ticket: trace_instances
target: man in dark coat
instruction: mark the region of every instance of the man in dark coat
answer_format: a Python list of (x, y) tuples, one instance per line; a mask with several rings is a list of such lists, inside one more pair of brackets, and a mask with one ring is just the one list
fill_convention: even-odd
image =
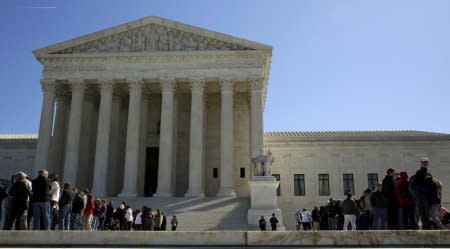
[(70, 183), (66, 183), (65, 182), (63, 191), (59, 201), (59, 215), (58, 219), (59, 225), (58, 225), (60, 230), (69, 230), (70, 228), (70, 219), (72, 204), (75, 195)]
[(272, 216), (269, 221), (271, 225), (272, 231), (276, 231), (277, 229), (277, 225), (279, 222), (277, 218), (275, 217), (275, 213), (273, 213)]
[(39, 230), (40, 226), (41, 217), (43, 218), (44, 226), (44, 230), (50, 230), (51, 222), (50, 217), (51, 219), (51, 207), (50, 202), (51, 198), (50, 191), (51, 187), (50, 183), (48, 179), (48, 172), (45, 170), (40, 170), (37, 178), (32, 181), (32, 185), (33, 193), (32, 197), (33, 201), (32, 200), (33, 216), (33, 230)]
[(390, 167), (387, 171), (387, 175), (385, 177), (382, 182), (382, 192), (386, 200), (387, 211), (388, 219), (388, 229), (393, 230), (397, 229), (397, 225), (398, 213), (399, 202), (396, 194), (395, 181), (395, 170), (391, 168)]
[(261, 216), (260, 220), (259, 221), (259, 227), (261, 231), (266, 231), (266, 221), (264, 217), (265, 216)]
[(11, 230), (15, 220), (15, 230), (21, 230), (21, 226), (22, 224), (22, 229), (26, 230), (26, 215), (28, 207), (28, 200), (31, 193), (29, 189), (26, 185), (25, 179), (26, 175), (22, 172), (19, 172), (16, 177), (16, 181), (14, 182), (9, 190), (9, 194), (12, 199), (12, 203), (11, 216), (7, 221), (5, 228), (7, 230)]
[(416, 198), (418, 210), (422, 225), (422, 229), (426, 230), (431, 229), (430, 212), (429, 213), (430, 207), (429, 198), (431, 191), (431, 185), (427, 183), (426, 178), (428, 177), (432, 178), (431, 174), (428, 172), (428, 168), (429, 164), (428, 159), (424, 157), (421, 159), (420, 168), (416, 173), (413, 180), (412, 184), (414, 189), (414, 194)]

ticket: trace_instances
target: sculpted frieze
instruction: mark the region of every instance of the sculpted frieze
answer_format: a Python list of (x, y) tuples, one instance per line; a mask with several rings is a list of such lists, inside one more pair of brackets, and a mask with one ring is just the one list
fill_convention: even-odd
[(73, 47), (55, 52), (54, 54), (67, 54), (90, 53), (106, 53), (129, 52), (143, 52), (166, 51), (185, 51), (218, 50), (253, 50), (253, 49), (230, 43), (174, 29), (155, 24), (150, 24), (146, 26), (123, 32), (104, 38), (92, 41)]

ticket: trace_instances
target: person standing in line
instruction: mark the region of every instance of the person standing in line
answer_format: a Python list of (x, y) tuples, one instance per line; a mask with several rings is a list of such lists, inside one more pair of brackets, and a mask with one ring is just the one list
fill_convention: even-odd
[(428, 181), (426, 181), (426, 177), (433, 177), (428, 171), (429, 163), (428, 158), (423, 157), (420, 162), (420, 168), (412, 178), (409, 180), (413, 182), (411, 183), (413, 192), (413, 194), (416, 198), (418, 210), (422, 225), (422, 230), (427, 230), (431, 229), (430, 212), (430, 204), (429, 197), (431, 193), (431, 189), (432, 187)]
[(337, 209), (335, 201), (334, 202), (333, 198), (330, 198), (328, 202), (328, 209), (327, 207), (328, 213), (328, 230), (336, 230), (337, 228)]
[(133, 219), (133, 211), (130, 206), (128, 206), (126, 207), (125, 216), (125, 220), (126, 224), (124, 228), (124, 230), (131, 230), (134, 217)]
[(265, 216), (261, 216), (260, 220), (259, 221), (259, 227), (261, 231), (266, 231), (266, 221), (264, 217)]
[(43, 221), (43, 230), (50, 230), (51, 226), (51, 205), (50, 203), (51, 199), (50, 188), (51, 190), (51, 185), (48, 179), (48, 171), (44, 170), (40, 170), (37, 177), (32, 182), (33, 195), (32, 196), (33, 202), (32, 200), (33, 216), (33, 230), (39, 230), (41, 227), (41, 217)]
[(314, 206), (314, 208), (312, 212), (311, 213), (313, 225), (313, 231), (317, 231), (320, 230), (320, 221), (321, 217), (319, 208), (316, 206)]
[(142, 220), (142, 210), (140, 209), (138, 209), (135, 216), (134, 229), (135, 230), (141, 230), (143, 229)]
[(399, 180), (396, 183), (396, 191), (397, 197), (399, 201), (399, 216), (402, 216), (398, 218), (402, 221), (400, 229), (416, 229), (417, 225), (416, 224), (416, 211), (415, 213), (416, 206), (416, 202), (412, 194), (409, 189), (409, 184), (408, 175), (406, 171), (401, 171)]
[(270, 222), (272, 231), (276, 231), (277, 229), (277, 225), (279, 222), (275, 215), (275, 213), (273, 213), (272, 216), (269, 221)]
[(372, 192), (370, 188), (369, 188), (364, 191), (364, 192), (360, 199), (359, 204), (361, 211), (360, 223), (359, 229), (362, 230), (368, 230), (371, 228), (373, 220), (373, 209), (371, 201), (371, 196)]
[(302, 222), (303, 230), (307, 231), (310, 230), (311, 230), (312, 216), (311, 212), (306, 209), (303, 209), (302, 214)]
[(178, 225), (178, 221), (176, 216), (175, 214), (172, 218), (171, 223), (171, 229), (172, 231), (176, 231)]
[(382, 182), (382, 191), (386, 200), (387, 207), (388, 223), (388, 229), (393, 230), (397, 229), (398, 215), (398, 201), (396, 193), (395, 184), (395, 170), (391, 168), (390, 167), (387, 171), (387, 175), (385, 177)]
[(73, 191), (70, 183), (64, 183), (63, 190), (61, 197), (59, 200), (59, 207), (60, 207), (59, 211), (58, 224), (59, 230), (70, 230), (70, 218), (71, 214), (72, 204), (74, 197), (74, 193)]
[(15, 230), (27, 230), (26, 214), (28, 207), (28, 199), (31, 193), (26, 185), (25, 178), (26, 174), (22, 172), (18, 172), (16, 176), (16, 180), (9, 189), (9, 194), (12, 198), (12, 202), (11, 217), (7, 221), (5, 228), (7, 230), (11, 230), (15, 220)]
[(167, 219), (164, 212), (162, 212), (162, 218), (161, 229), (162, 231), (166, 231), (167, 223)]
[(89, 192), (87, 198), (86, 206), (83, 212), (83, 221), (84, 229), (88, 231), (92, 231), (92, 225), (91, 227), (92, 222), (94, 207), (94, 198), (93, 194)]
[(373, 209), (373, 221), (372, 228), (375, 230), (386, 230), (387, 228), (387, 215), (386, 200), (383, 193), (382, 192), (382, 183), (378, 182), (376, 186), (377, 190), (372, 193), (371, 198), (371, 202)]
[[(84, 192), (78, 191), (74, 196), (74, 198), (72, 202), (72, 206), (70, 216), (70, 229), (71, 231), (78, 230), (82, 230), (83, 226), (81, 222), (81, 215), (83, 211), (84, 207), (84, 202), (83, 198)], [(77, 190), (73, 190), (74, 192)]]
[(426, 180), (431, 187), (430, 190), (431, 190), (430, 197), (430, 218), (434, 225), (439, 229), (445, 229), (445, 227), (441, 221), (440, 219), (440, 215), (439, 211), (441, 206), (441, 198), (442, 184), (438, 179), (430, 177), (426, 177)]
[(98, 229), (101, 230), (105, 230), (105, 223), (107, 211), (106, 200), (104, 199), (101, 200), (100, 209), (99, 221), (99, 225)]
[(158, 208), (156, 212), (157, 212), (155, 216), (154, 229), (156, 231), (157, 231), (161, 230), (162, 218), (161, 210)]
[(347, 197), (343, 202), (342, 208), (344, 216), (344, 219), (343, 230), (348, 230), (348, 226), (350, 222), (352, 229), (352, 230), (356, 230), (356, 217), (359, 211), (355, 202), (352, 198), (352, 194), (351, 193), (347, 193)]
[(56, 225), (58, 224), (58, 220), (59, 208), (58, 204), (60, 197), (60, 191), (59, 178), (57, 174), (51, 173), (49, 176), (50, 183), (51, 187), (50, 191), (51, 197), (51, 204), (50, 202), (51, 208), (51, 230), (55, 230)]

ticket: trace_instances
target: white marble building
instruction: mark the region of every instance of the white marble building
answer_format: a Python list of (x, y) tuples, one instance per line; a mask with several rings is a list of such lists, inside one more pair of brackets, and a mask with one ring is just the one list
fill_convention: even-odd
[[(121, 197), (152, 196), (201, 197), (229, 196), (249, 197), (248, 181), (252, 174), (251, 158), (270, 148), (276, 158), (271, 172), (280, 178), (280, 195), (277, 199), (285, 217), (292, 215), (297, 209), (323, 203), (330, 197), (342, 198), (346, 188), (359, 194), (370, 185), (384, 177), (386, 168), (405, 169), (411, 174), (417, 167), (421, 156), (429, 156), (432, 174), (440, 177), (445, 185), (450, 185), (450, 178), (447, 167), (450, 163), (450, 135), (415, 131), (367, 132), (263, 132), (263, 112), (268, 83), (272, 47), (157, 17), (149, 17), (36, 50), (33, 55), (43, 64), (42, 80), (43, 100), (39, 135), (0, 135), (0, 178), (7, 178), (21, 169), (35, 176), (38, 169), (46, 168), (78, 186), (92, 188), (96, 196), (117, 196)], [(444, 199), (447, 203), (450, 196), (447, 191)], [(285, 225), (292, 226), (288, 218)]]

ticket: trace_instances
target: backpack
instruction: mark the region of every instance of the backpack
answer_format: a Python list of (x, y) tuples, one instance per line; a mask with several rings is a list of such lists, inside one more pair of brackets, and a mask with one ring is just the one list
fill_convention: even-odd
[(403, 194), (405, 199), (409, 200), (415, 197), (416, 197), (417, 192), (416, 190), (415, 175), (412, 175), (409, 180), (409, 182), (407, 187), (404, 192), (408, 192), (407, 194), (411, 197), (407, 199), (405, 194)]

